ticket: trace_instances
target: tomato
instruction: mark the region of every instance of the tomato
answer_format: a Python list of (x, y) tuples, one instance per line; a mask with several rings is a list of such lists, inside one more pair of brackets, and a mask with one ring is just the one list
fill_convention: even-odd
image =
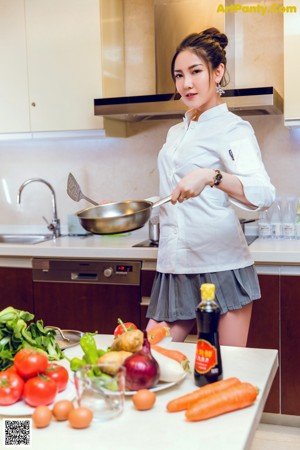
[(58, 392), (59, 392), (63, 391), (66, 387), (69, 379), (69, 374), (66, 368), (55, 363), (49, 363), (45, 372), (45, 375), (53, 380), (57, 383), (58, 388)]
[(9, 369), (0, 373), (0, 405), (9, 405), (13, 404), (18, 401), (21, 397), (23, 392), (24, 386), (24, 382), (22, 378), (16, 373)]
[(8, 369), (4, 370), (7, 372), (7, 371), (15, 373), (17, 373), (16, 367), (14, 365), (10, 366)]
[(47, 405), (53, 402), (55, 398), (58, 391), (58, 387), (55, 381), (49, 378), (43, 374), (28, 379), (25, 383), (23, 394), (24, 401), (31, 406), (35, 407), (41, 405)]
[(118, 336), (124, 333), (125, 331), (124, 326), (126, 329), (126, 331), (130, 331), (131, 330), (137, 329), (137, 327), (134, 323), (130, 322), (124, 322), (126, 323), (121, 323), (118, 325), (117, 326), (114, 331), (114, 336)]
[(16, 353), (14, 360), (14, 365), (19, 375), (24, 378), (28, 378), (33, 377), (40, 373), (42, 373), (46, 370), (48, 363), (48, 358), (46, 354), (34, 349), (29, 348), (25, 348)]

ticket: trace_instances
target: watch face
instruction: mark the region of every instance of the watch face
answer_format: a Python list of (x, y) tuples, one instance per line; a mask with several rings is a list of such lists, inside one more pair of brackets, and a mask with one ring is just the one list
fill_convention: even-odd
[(223, 177), (221, 173), (220, 172), (216, 173), (216, 174), (214, 178), (214, 185), (219, 185), (221, 182)]

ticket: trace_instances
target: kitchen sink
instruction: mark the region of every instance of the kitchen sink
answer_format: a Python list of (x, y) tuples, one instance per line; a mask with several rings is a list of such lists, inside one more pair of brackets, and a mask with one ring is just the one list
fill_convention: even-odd
[(0, 244), (17, 244), (21, 245), (26, 244), (30, 245), (31, 244), (35, 244), (47, 241), (52, 239), (54, 235), (34, 234), (0, 234)]

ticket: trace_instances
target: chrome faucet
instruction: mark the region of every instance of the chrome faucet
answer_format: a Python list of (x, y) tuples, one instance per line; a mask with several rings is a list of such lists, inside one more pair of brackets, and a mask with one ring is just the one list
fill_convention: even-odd
[(51, 184), (45, 180), (41, 178), (31, 178), (22, 183), (22, 184), (19, 189), (17, 199), (18, 204), (22, 203), (21, 202), (21, 195), (23, 190), (25, 186), (33, 182), (41, 182), (47, 185), (49, 188), (51, 192), (52, 196), (53, 218), (51, 223), (48, 223), (46, 219), (44, 218), (48, 224), (48, 229), (53, 232), (53, 238), (59, 237), (60, 235), (60, 221), (57, 216), (57, 212), (56, 197), (55, 192)]

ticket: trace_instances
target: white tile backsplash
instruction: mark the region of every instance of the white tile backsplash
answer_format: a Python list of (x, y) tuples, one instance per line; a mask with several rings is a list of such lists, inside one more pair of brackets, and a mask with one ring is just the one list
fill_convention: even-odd
[[(63, 227), (67, 226), (67, 216), (90, 205), (83, 200), (77, 203), (70, 199), (66, 192), (68, 172), (72, 172), (79, 183), (84, 193), (95, 200), (110, 199), (114, 200), (141, 199), (158, 195), (158, 175), (156, 165), (157, 155), (165, 139), (169, 127), (179, 120), (161, 120), (135, 123), (131, 124), (132, 136), (125, 138), (73, 139), (50, 139), (15, 141), (0, 141), (0, 226), (20, 225), (40, 227), (42, 232), (47, 230), (42, 215), (50, 221), (52, 217), (51, 193), (47, 186), (41, 183), (32, 183), (23, 189), (21, 206), (17, 205), (17, 194), (19, 186), (28, 178), (37, 177), (47, 180), (55, 189), (57, 200), (58, 214)], [(300, 197), (299, 171), (300, 167), (300, 130), (291, 131), (283, 125), (283, 116), (259, 116), (248, 118), (255, 130), (262, 152), (263, 159), (269, 174), (280, 195), (292, 194)]]

